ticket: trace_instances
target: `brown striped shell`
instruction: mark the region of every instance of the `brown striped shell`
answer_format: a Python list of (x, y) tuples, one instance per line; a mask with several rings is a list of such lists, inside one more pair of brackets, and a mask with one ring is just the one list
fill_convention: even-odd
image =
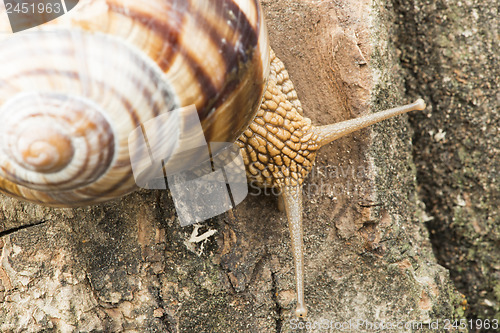
[[(258, 0), (83, 0), (69, 13), (41, 26), (14, 34), (9, 34), (0, 41), (0, 191), (18, 198), (53, 206), (73, 206), (86, 205), (108, 200), (128, 193), (136, 189), (130, 163), (128, 136), (137, 127), (161, 114), (180, 107), (195, 105), (201, 120), (206, 141), (234, 142), (248, 125), (259, 107), (269, 71), (269, 49), (264, 22)], [(178, 138), (171, 133), (165, 133), (165, 144), (176, 146)]]

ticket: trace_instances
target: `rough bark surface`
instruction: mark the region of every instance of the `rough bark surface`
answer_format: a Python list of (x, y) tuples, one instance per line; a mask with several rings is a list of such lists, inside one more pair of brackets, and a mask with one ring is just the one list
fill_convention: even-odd
[[(420, 208), (416, 190), (416, 173), (412, 158), (412, 131), (405, 117), (399, 117), (337, 141), (320, 151), (316, 167), (305, 185), (304, 210), (306, 257), (306, 301), (309, 306), (309, 320), (301, 322), (294, 320), (295, 290), (293, 267), (286, 216), (277, 211), (274, 197), (250, 189), (251, 195), (230, 214), (219, 216), (198, 227), (180, 228), (168, 191), (139, 192), (100, 206), (75, 209), (51, 209), (0, 197), (0, 236), (0, 332), (80, 331), (221, 332), (288, 332), (309, 325), (335, 325), (363, 320), (373, 323), (424, 323), (421, 332), (430, 331), (429, 323), (439, 319), (459, 319), (463, 317), (463, 299), (450, 282), (448, 271), (436, 263), (424, 222), (427, 213)], [(267, 19), (271, 44), (288, 69), (307, 114), (315, 124), (328, 124), (399, 104), (403, 101), (406, 75), (401, 75), (398, 54), (391, 42), (394, 38), (394, 8), (384, 2), (366, 1), (326, 1), (264, 0), (263, 5)], [(373, 332), (373, 328), (362, 326), (352, 331)], [(437, 119), (427, 111), (419, 119)], [(411, 327), (398, 330), (411, 333)], [(441, 146), (432, 146), (432, 151), (440, 150)], [(432, 112), (437, 105), (433, 96)], [(405, 6), (397, 8), (404, 14)]]
[(400, 27), (397, 42), (402, 51), (401, 58), (407, 73), (407, 87), (410, 95), (426, 95), (431, 113), (427, 115), (412, 115), (412, 123), (415, 129), (414, 147), (419, 186), (419, 194), (424, 203), (432, 241), (438, 261), (448, 269), (456, 286), (466, 297), (469, 305), (467, 316), (472, 319), (500, 319), (500, 172), (500, 91), (500, 38), (499, 3), (475, 0), (461, 1), (425, 1), (417, 0), (412, 2), (396, 1), (395, 7)]

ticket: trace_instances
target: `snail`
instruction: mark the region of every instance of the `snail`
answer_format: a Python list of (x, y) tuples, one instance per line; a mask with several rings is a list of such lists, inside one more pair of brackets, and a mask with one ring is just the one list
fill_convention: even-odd
[[(29, 30), (5, 37), (0, 52), (0, 192), (16, 198), (48, 206), (69, 207), (90, 205), (120, 197), (137, 189), (131, 169), (128, 136), (135, 128), (165, 112), (195, 104), (207, 142), (235, 142), (240, 149), (249, 181), (264, 187), (279, 188), (288, 219), (294, 260), (297, 295), (296, 316), (305, 317), (307, 313), (304, 297), (304, 281), (301, 185), (312, 167), (318, 148), (340, 137), (402, 113), (426, 108), (422, 99), (411, 104), (326, 126), (313, 126), (308, 118), (303, 116), (302, 107), (284, 65), (270, 48), (263, 16), (258, 0), (83, 0), (68, 14)], [(179, 138), (166, 132), (163, 144), (174, 147), (179, 144)]]

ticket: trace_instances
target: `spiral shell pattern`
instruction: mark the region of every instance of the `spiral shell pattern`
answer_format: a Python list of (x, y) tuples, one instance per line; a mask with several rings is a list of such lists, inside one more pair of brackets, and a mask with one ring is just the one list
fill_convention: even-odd
[[(3, 135), (3, 154), (6, 158), (3, 164), (3, 170), (9, 180), (34, 189), (47, 190), (65, 190), (87, 185), (98, 179), (106, 171), (114, 157), (114, 150), (115, 144), (113, 131), (103, 113), (98, 106), (89, 104), (88, 100), (64, 95), (37, 93), (38, 94), (20, 93), (6, 103), (5, 111), (1, 113), (0, 130)], [(39, 112), (42, 105), (43, 111)]]
[[(36, 28), (12, 35), (0, 42), (0, 191), (21, 199), (52, 206), (81, 206), (109, 200), (137, 189), (130, 164), (129, 134), (142, 124), (166, 112), (184, 106), (195, 105), (201, 121), (206, 141), (234, 142), (247, 126), (259, 107), (269, 71), (269, 49), (259, 1), (223, 0), (143, 0), (83, 0), (68, 14)], [(176, 146), (178, 140), (173, 133), (165, 133), (165, 144)]]

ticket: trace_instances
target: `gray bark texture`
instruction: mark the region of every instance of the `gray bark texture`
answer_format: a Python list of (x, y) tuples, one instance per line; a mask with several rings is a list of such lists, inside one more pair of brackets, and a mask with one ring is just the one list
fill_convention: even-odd
[[(293, 266), (286, 216), (277, 210), (274, 196), (251, 189), (250, 194), (236, 209), (197, 226), (180, 228), (169, 191), (141, 191), (102, 205), (75, 209), (53, 209), (0, 196), (0, 332), (340, 332), (378, 332), (377, 324), (402, 325), (396, 332), (443, 332), (445, 320), (499, 317), (500, 291), (499, 277), (498, 152), (498, 10), (478, 1), (465, 1), (456, 6), (444, 1), (423, 2), (263, 0), (272, 48), (286, 65), (307, 115), (315, 125), (337, 122), (423, 97), (430, 107), (416, 115), (398, 117), (340, 139), (319, 151), (315, 168), (304, 186), (304, 214), (307, 321), (294, 319), (295, 289)], [(439, 331), (430, 327), (439, 319)]]
[(426, 96), (430, 114), (411, 115), (411, 123), (415, 131), (414, 148), (414, 158), (417, 170), (418, 193), (425, 206), (425, 213), (436, 255), (440, 264), (447, 268), (457, 288), (466, 296), (468, 302), (467, 317), (483, 320), (500, 319), (500, 156), (500, 89), (500, 39), (499, 2), (469, 1), (417, 1), (412, 2), (396, 1), (394, 5), (399, 28), (396, 45), (401, 49), (401, 59), (404, 67), (408, 94)]

